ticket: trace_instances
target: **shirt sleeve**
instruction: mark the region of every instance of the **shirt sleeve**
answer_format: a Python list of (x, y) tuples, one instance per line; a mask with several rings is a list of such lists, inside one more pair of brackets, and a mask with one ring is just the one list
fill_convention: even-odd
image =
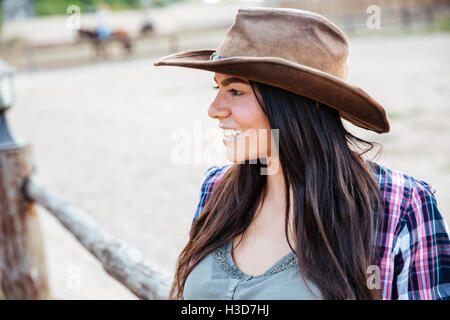
[[(193, 217), (191, 225), (191, 228), (194, 222), (200, 215), (209, 198), (218, 182), (219, 182), (229, 167), (229, 165), (222, 166), (213, 166), (207, 169), (204, 175), (203, 180), (201, 184), (200, 195), (200, 199)], [(190, 229), (190, 236), (192, 232), (192, 228)]]
[(393, 297), (405, 300), (446, 300), (450, 299), (450, 245), (448, 225), (439, 211), (434, 193), (435, 189), (424, 181), (416, 180), (413, 186), (407, 211), (403, 219), (395, 250), (394, 267)]

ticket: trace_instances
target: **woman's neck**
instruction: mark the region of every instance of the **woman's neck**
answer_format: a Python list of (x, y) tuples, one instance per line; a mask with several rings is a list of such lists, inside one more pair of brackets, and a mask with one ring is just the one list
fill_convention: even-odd
[[(267, 188), (265, 197), (265, 201), (272, 201), (276, 203), (280, 203), (284, 209), (285, 205), (285, 196), (286, 188), (284, 180), (283, 172), (281, 167), (279, 164), (279, 158), (268, 158), (268, 162), (267, 167), (272, 168), (268, 170), (267, 179)], [(290, 192), (291, 204), (293, 199), (292, 192), (292, 188), (290, 188)]]
[[(260, 226), (267, 226), (259, 228), (263, 229), (267, 228), (271, 229), (285, 219), (286, 203), (285, 194), (286, 190), (283, 173), (280, 165), (277, 170), (273, 170), (266, 176), (267, 182), (267, 187), (263, 202), (260, 208), (257, 220), (258, 220), (257, 224)], [(294, 216), (293, 211), (293, 198), (292, 187), (289, 188), (290, 194), (290, 205), (289, 212), (290, 210), (289, 227), (289, 240), (291, 244), (295, 243), (294, 229), (293, 220)], [(273, 165), (273, 160), (268, 160), (268, 167)], [(281, 225), (285, 225), (283, 221)]]

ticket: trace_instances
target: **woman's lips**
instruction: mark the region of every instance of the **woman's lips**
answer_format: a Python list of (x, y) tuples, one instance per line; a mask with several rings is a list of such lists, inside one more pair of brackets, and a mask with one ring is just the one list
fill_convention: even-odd
[(236, 138), (240, 135), (236, 135), (232, 136), (228, 136), (223, 138), (223, 142), (225, 145), (231, 142), (236, 139), (238, 139)]
[[(233, 141), (239, 137), (240, 136), (241, 136), (244, 131), (239, 129), (240, 130), (236, 129), (229, 130), (225, 129), (224, 131), (225, 137), (223, 138), (223, 142), (225, 145)], [(230, 132), (233, 132), (233, 134), (230, 134)], [(240, 133), (237, 133), (238, 132)]]

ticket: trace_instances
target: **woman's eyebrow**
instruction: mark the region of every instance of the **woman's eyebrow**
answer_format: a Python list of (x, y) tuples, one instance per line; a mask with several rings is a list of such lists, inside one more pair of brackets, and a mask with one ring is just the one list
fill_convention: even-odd
[[(221, 82), (222, 86), (227, 86), (231, 84), (232, 83), (243, 83), (249, 85), (249, 82), (241, 78), (237, 77), (231, 77), (226, 79)], [(217, 81), (215, 77), (214, 76), (214, 80), (217, 84)]]

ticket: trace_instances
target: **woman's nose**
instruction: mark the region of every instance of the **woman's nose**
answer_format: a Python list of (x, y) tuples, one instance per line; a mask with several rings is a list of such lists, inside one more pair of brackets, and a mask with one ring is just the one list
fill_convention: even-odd
[(210, 105), (208, 109), (208, 116), (214, 119), (223, 118), (227, 117), (231, 114), (229, 106), (227, 106), (226, 102), (225, 104), (219, 96), (219, 93), (214, 100)]

